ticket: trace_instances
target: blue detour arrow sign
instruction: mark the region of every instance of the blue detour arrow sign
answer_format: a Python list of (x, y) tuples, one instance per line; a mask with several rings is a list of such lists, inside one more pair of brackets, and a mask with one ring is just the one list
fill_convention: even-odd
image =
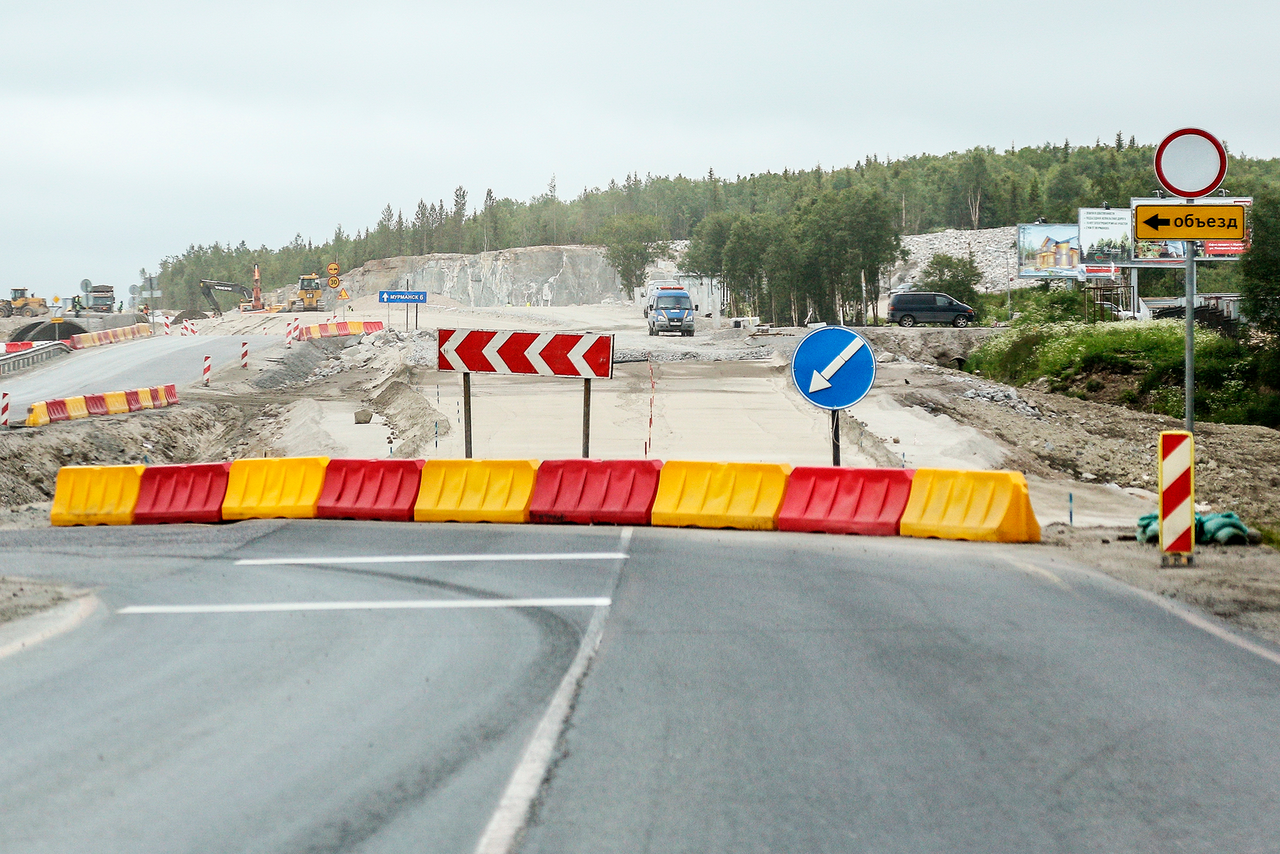
[(858, 333), (843, 327), (822, 327), (808, 334), (800, 343), (793, 356), (791, 368), (792, 378), (798, 391), (813, 405), (828, 410), (840, 410), (854, 405), (868, 393), (875, 379), (876, 363), (872, 349)]

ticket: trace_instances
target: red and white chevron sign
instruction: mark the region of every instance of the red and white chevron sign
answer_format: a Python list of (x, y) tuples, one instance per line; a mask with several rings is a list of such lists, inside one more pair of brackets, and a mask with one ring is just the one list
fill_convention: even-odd
[(1159, 437), (1159, 483), (1160, 543), (1164, 554), (1191, 554), (1194, 547), (1195, 513), (1194, 508), (1194, 440), (1192, 434), (1184, 431), (1163, 431)]
[(525, 374), (593, 379), (613, 377), (613, 335), (587, 333), (538, 333), (528, 332), (440, 329), (438, 339), (438, 370), (484, 373)]

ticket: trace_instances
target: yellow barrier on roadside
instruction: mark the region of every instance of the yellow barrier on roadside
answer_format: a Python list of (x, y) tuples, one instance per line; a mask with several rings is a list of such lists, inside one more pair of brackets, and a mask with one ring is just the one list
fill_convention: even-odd
[(63, 466), (58, 473), (50, 519), (53, 526), (96, 525), (127, 525), (132, 523), (139, 492), (140, 481), (145, 465), (127, 465), (123, 466)]
[(141, 407), (144, 409), (153, 409), (154, 407), (151, 394), (149, 388), (141, 388), (136, 389)]
[(50, 423), (46, 402), (42, 401), (30, 405), (26, 422), (26, 426), (31, 427), (45, 426)]
[(229, 521), (257, 518), (315, 518), (329, 460), (328, 457), (245, 459), (233, 461), (222, 507), (222, 518)]
[(65, 402), (69, 418), (73, 420), (90, 417), (86, 404), (84, 396), (77, 396), (65, 398)]
[(364, 323), (361, 321), (348, 321), (348, 327), (351, 334), (356, 335), (363, 334)]
[(791, 467), (783, 464), (666, 461), (662, 468), (652, 514), (652, 524), (656, 526), (691, 526), (711, 528), (736, 528), (754, 530), (775, 530)]
[(422, 522), (440, 522), (445, 521), (515, 523), (527, 522), (538, 465), (537, 460), (428, 460), (422, 470), (419, 492), (414, 509), (414, 520)]
[(108, 392), (103, 395), (106, 403), (108, 414), (118, 414), (130, 412), (127, 400), (126, 393), (121, 390), (116, 392)]
[(156, 408), (161, 408), (169, 406), (163, 386), (154, 387), (153, 406)]
[(910, 496), (900, 523), (902, 536), (1005, 542), (1040, 542), (1040, 528), (1030, 503), (1027, 483), (1023, 473), (1008, 471), (977, 471), (917, 469), (912, 482)]

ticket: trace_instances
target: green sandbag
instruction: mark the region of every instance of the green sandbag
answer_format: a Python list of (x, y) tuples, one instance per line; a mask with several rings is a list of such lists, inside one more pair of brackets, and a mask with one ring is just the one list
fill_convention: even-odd
[[(1201, 544), (1216, 543), (1224, 545), (1246, 545), (1248, 529), (1234, 512), (1204, 515), (1195, 514), (1195, 541)], [(1150, 513), (1142, 516), (1137, 520), (1136, 539), (1142, 543), (1159, 543), (1159, 521), (1157, 513)]]

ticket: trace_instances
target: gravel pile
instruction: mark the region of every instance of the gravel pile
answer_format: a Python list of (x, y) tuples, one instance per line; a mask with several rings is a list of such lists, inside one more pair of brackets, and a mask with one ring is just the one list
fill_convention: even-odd
[[(1016, 226), (999, 228), (974, 230), (960, 230), (950, 229), (937, 233), (902, 236), (902, 246), (910, 253), (907, 261), (896, 265), (890, 275), (891, 288), (909, 286), (917, 281), (922, 271), (934, 254), (944, 254), (959, 258), (966, 258), (971, 251), (982, 275), (979, 291), (1003, 291), (1011, 276), (1016, 277)], [(1023, 285), (1015, 278), (1012, 286), (1019, 287), (1035, 284), (1035, 280), (1025, 280)]]

